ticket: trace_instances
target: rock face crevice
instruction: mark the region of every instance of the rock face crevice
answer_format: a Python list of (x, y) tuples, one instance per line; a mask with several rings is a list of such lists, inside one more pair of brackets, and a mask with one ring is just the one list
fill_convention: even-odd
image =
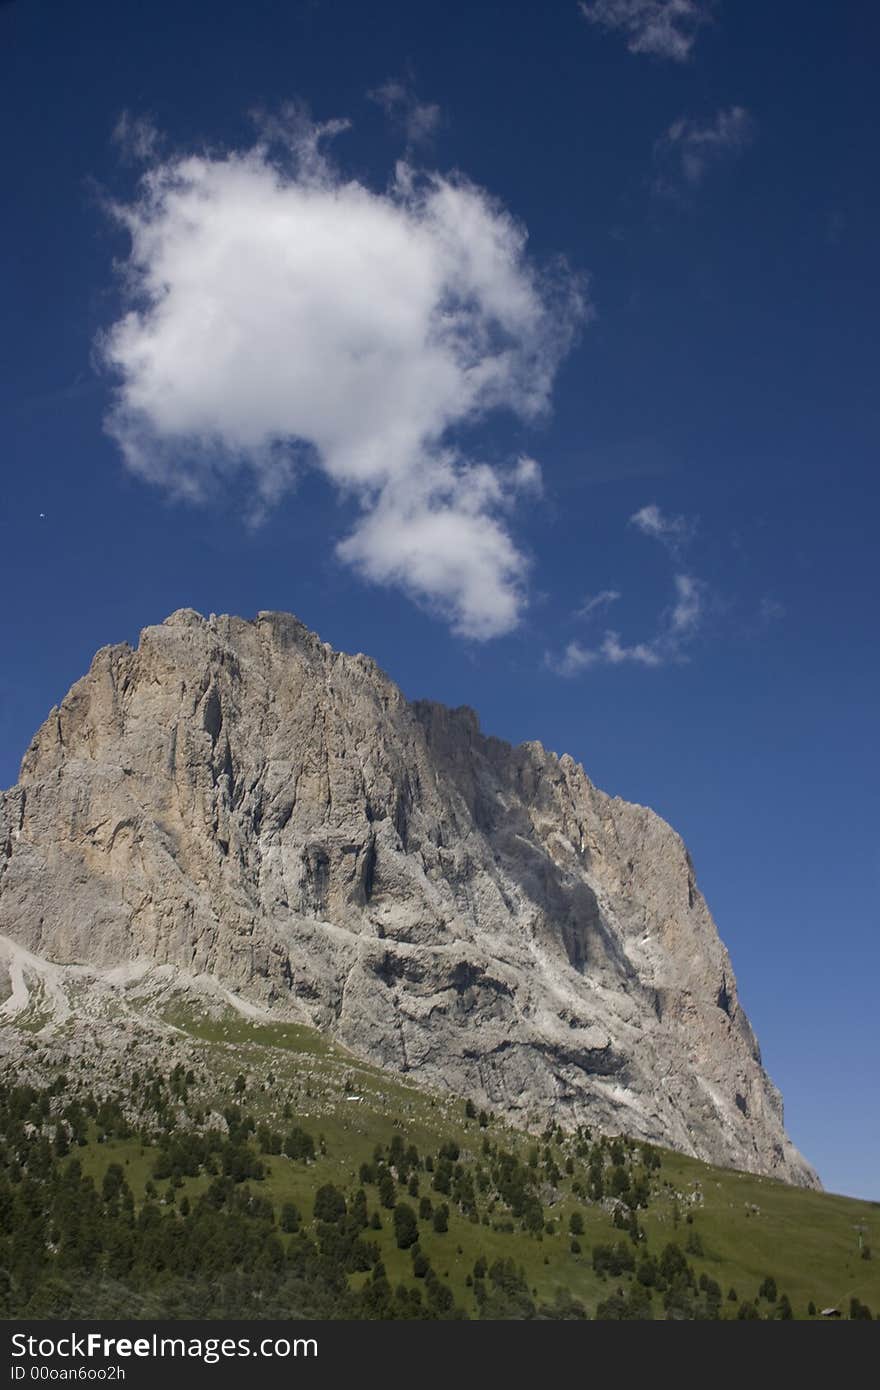
[(712, 1160), (810, 1184), (817, 1179), (784, 1134), (780, 1096), (762, 1069), (757, 1042), (738, 1002), (733, 974), (679, 836), (652, 811), (602, 794), (574, 761), (531, 742), (515, 747), (481, 733), (474, 711), (408, 701), (368, 657), (336, 653), (290, 614), (261, 613), (254, 622), (181, 610), (141, 635), (139, 646), (107, 646), (37, 733), (24, 758), (18, 785), (0, 797), (0, 932), (49, 961), (107, 966), (145, 960), (210, 974), (254, 1001), (325, 1029), (356, 1053), (509, 1112), (627, 1132)]

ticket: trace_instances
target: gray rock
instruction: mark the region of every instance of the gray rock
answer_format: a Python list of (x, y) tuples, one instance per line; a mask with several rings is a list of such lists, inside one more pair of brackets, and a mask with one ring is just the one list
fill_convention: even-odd
[(784, 1134), (781, 1098), (762, 1068), (759, 1048), (738, 1000), (734, 976), (679, 836), (653, 812), (599, 792), (576, 763), (531, 742), (515, 747), (481, 733), (473, 711), (408, 701), (368, 657), (338, 654), (289, 614), (261, 613), (254, 622), (181, 610), (141, 635), (139, 645), (106, 647), (37, 734), (23, 760), (19, 783), (0, 798), (0, 932), (49, 961), (107, 967), (141, 960), (212, 975), (247, 999), (325, 1030), (356, 1054), (520, 1118), (625, 1132), (713, 1161), (815, 1186), (818, 1179)]

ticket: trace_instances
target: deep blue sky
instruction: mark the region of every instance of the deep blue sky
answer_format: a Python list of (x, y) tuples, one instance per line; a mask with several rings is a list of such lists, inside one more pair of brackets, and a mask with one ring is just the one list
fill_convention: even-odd
[[(858, 0), (831, 5), (720, 3), (684, 62), (627, 51), (626, 35), (585, 23), (575, 3), (319, 4), (18, 3), (0, 5), (0, 91), (6, 208), (0, 227), (3, 308), (0, 671), (0, 785), (12, 784), (31, 734), (103, 644), (128, 639), (184, 604), (208, 613), (290, 609), (337, 647), (370, 652), (409, 694), (476, 706), (487, 731), (573, 753), (600, 787), (658, 809), (686, 838), (770, 1070), (785, 1098), (788, 1130), (831, 1189), (880, 1199), (880, 1109), (878, 1105), (877, 450), (877, 50), (880, 16)], [(103, 203), (133, 197), (138, 171), (110, 138), (122, 111), (149, 117), (177, 151), (247, 146), (254, 136), (247, 112), (298, 100), (318, 119), (351, 119), (334, 152), (344, 171), (381, 193), (405, 137), (365, 94), (394, 78), (441, 111), (434, 137), (413, 156), (423, 167), (462, 171), (526, 224), (536, 264), (560, 255), (589, 278), (593, 317), (558, 372), (550, 414), (533, 426), (501, 413), (482, 422), (472, 447), (495, 464), (524, 451), (541, 461), (545, 496), (522, 503), (506, 524), (530, 562), (529, 603), (516, 630), (485, 643), (465, 640), (398, 590), (367, 584), (333, 555), (355, 512), (318, 472), (308, 472), (255, 529), (241, 522), (246, 478), (191, 506), (130, 474), (103, 426), (114, 381), (94, 366), (94, 339), (120, 316), (119, 263), (129, 244)], [(699, 581), (701, 620), (659, 664), (597, 662), (568, 677), (551, 668), (571, 641), (595, 651), (610, 624), (626, 645), (655, 640), (676, 572)], [(627, 520), (647, 504), (684, 520), (691, 536), (674, 556)], [(574, 616), (587, 597), (612, 588), (623, 596), (590, 620)], [(718, 138), (720, 113), (742, 110), (743, 140)], [(679, 159), (688, 138), (705, 160), (689, 182)]]

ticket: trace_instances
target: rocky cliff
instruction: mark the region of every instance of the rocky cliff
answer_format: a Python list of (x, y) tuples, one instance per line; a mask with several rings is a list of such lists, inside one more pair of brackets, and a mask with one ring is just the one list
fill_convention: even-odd
[(182, 611), (143, 632), (139, 645), (106, 647), (37, 734), (23, 761), (18, 785), (0, 797), (0, 933), (48, 961), (108, 967), (146, 961), (213, 976), (246, 999), (318, 1026), (361, 1056), (507, 1112), (631, 1133), (707, 1159), (813, 1185), (817, 1179), (784, 1134), (780, 1096), (763, 1070), (755, 1037), (737, 999), (734, 976), (679, 836), (650, 810), (602, 794), (574, 761), (529, 742), (516, 748), (481, 733), (473, 711), (408, 701), (368, 657), (337, 654), (291, 615), (262, 612), (254, 622)]

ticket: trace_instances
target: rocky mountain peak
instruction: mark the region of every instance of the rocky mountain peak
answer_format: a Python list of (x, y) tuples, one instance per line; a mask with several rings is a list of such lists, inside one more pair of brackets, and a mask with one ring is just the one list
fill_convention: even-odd
[(41, 960), (111, 969), (135, 962), (213, 978), (245, 1000), (327, 1031), (354, 1053), (531, 1122), (586, 1123), (665, 1144), (713, 1161), (813, 1185), (816, 1176), (785, 1137), (780, 1097), (763, 1070), (756, 1041), (737, 997), (735, 978), (678, 835), (654, 813), (598, 791), (575, 761), (530, 742), (515, 747), (483, 733), (474, 710), (408, 700), (369, 657), (337, 653), (291, 614), (262, 612), (252, 621), (182, 609), (142, 633), (138, 646), (106, 646), (42, 726), (24, 757), (18, 784), (0, 797), (0, 933)]

